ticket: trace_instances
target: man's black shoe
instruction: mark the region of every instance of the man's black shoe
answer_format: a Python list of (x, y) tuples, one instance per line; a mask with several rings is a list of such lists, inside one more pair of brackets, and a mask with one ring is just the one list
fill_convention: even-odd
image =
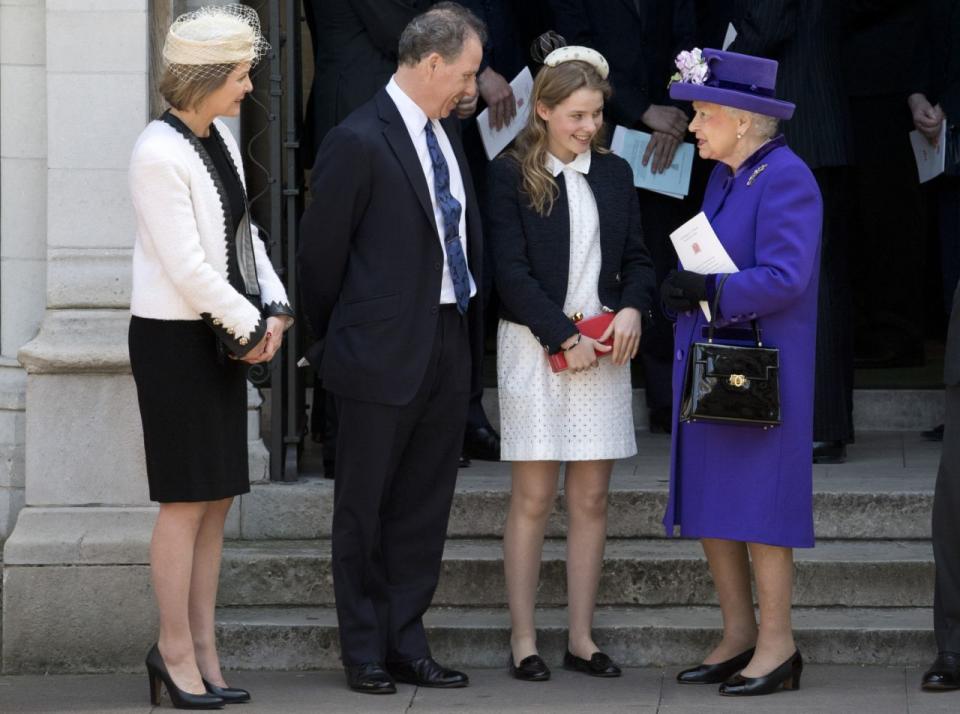
[(469, 677), (464, 673), (443, 667), (431, 657), (401, 662), (390, 662), (386, 664), (387, 669), (396, 681), (423, 687), (434, 688), (455, 688), (466, 687), (469, 683)]
[(837, 464), (844, 463), (846, 456), (845, 444), (841, 441), (814, 441), (812, 451), (812, 459), (814, 464)]
[(488, 426), (475, 429), (468, 428), (465, 434), (463, 449), (464, 455), (472, 459), (487, 461), (500, 461), (500, 437), (494, 429)]
[(669, 406), (664, 408), (653, 408), (649, 410), (649, 431), (653, 434), (671, 434), (672, 430), (672, 412)]
[(345, 666), (345, 670), (348, 686), (355, 691), (373, 694), (391, 694), (396, 693), (396, 687), (394, 681), (379, 663), (365, 663), (360, 665), (350, 666)]
[(931, 429), (921, 432), (921, 437), (925, 440), (935, 442), (943, 442), (944, 426), (945, 425), (941, 424)]
[(458, 464), (458, 468), (467, 468), (471, 466), (471, 460), (467, 455), (462, 453), (459, 458)]
[(922, 678), (922, 688), (926, 690), (949, 690), (960, 689), (960, 654), (952, 652), (940, 652), (934, 662)]

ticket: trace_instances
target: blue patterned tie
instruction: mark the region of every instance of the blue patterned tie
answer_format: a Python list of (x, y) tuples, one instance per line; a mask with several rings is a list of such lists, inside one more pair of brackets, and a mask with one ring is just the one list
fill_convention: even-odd
[(444, 241), (447, 263), (454, 289), (458, 311), (462, 314), (466, 313), (470, 296), (470, 278), (459, 234), (459, 223), (462, 208), (460, 202), (450, 193), (450, 179), (448, 166), (440, 148), (430, 120), (426, 125), (426, 136), (428, 149), (434, 169), (434, 180), (436, 199), (440, 208), (444, 226)]

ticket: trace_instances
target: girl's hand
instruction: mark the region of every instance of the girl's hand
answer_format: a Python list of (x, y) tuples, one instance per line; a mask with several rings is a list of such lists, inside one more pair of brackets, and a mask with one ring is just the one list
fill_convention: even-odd
[(641, 316), (639, 310), (628, 307), (620, 310), (600, 339), (602, 343), (613, 337), (612, 356), (613, 363), (619, 366), (625, 364), (636, 356), (639, 348), (641, 333)]
[(612, 348), (586, 336), (581, 336), (579, 342), (575, 346), (564, 352), (568, 367), (572, 372), (577, 373), (599, 366), (598, 357), (598, 353), (602, 353), (609, 352)]

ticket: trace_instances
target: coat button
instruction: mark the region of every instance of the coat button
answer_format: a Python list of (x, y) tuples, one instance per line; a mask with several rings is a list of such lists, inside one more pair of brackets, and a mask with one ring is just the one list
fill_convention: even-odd
[(441, 261), (437, 261), (435, 264), (435, 269), (439, 271), (440, 270), (442, 270), (443, 265)]
[(678, 361), (682, 361), (684, 354), (682, 350), (678, 349), (676, 353), (676, 358)]
[(249, 341), (247, 337), (241, 337), (239, 340), (239, 344), (242, 346), (246, 346), (247, 345)]
[(431, 307), (431, 313), (433, 314), (437, 314), (439, 309), (438, 306), (435, 305)]
[(619, 282), (621, 281), (621, 275), (618, 271), (618, 273), (616, 273), (615, 278), (616, 281)]
[(216, 326), (220, 326), (222, 325), (222, 321), (218, 318), (216, 318), (213, 320), (213, 324)]

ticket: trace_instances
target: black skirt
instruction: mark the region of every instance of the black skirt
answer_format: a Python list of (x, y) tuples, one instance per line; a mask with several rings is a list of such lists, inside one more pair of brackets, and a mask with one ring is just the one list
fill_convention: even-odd
[(202, 320), (159, 320), (132, 316), (129, 332), (129, 349), (132, 372), (136, 384), (143, 429), (150, 500), (161, 502), (183, 502), (212, 501), (249, 492), (249, 477), (246, 424), (246, 363), (220, 356), (216, 337)]

